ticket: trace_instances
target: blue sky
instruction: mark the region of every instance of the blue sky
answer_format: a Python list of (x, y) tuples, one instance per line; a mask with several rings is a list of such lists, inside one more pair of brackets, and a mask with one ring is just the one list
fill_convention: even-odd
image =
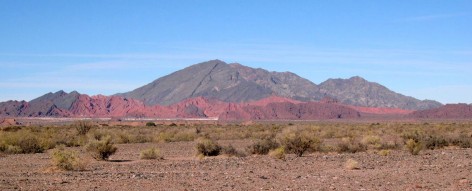
[(109, 95), (134, 89), (172, 72), (203, 61), (218, 59), (228, 62), (237, 62), (247, 66), (264, 68), (273, 71), (291, 71), (318, 84), (329, 78), (347, 78), (360, 75), (370, 81), (378, 82), (394, 91), (421, 99), (433, 99), (445, 103), (472, 102), (472, 1), (446, 0), (353, 1), (349, 0), (291, 1), (264, 0), (252, 1), (177, 1), (139, 1), (84, 1), (33, 1), (1, 0), (0, 8), (0, 101), (13, 100), (30, 100), (46, 93), (61, 90), (70, 91), (74, 90), (91, 95), (100, 94)]

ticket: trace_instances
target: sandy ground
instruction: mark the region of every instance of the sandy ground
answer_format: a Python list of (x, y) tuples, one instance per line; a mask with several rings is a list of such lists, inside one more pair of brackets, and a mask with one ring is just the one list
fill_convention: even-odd
[[(178, 142), (180, 143), (138, 144), (118, 145), (119, 151), (107, 162), (88, 159), (88, 166), (86, 171), (76, 172), (69, 172), (52, 170), (49, 151), (45, 153), (0, 156), (0, 190), (472, 190), (472, 149), (462, 149), (452, 148), (430, 151), (424, 151), (417, 156), (413, 156), (405, 151), (394, 151), (388, 156), (380, 156), (374, 153), (339, 154), (335, 153), (315, 153), (299, 158), (289, 155), (286, 160), (277, 160), (268, 156), (228, 157), (222, 156), (199, 159), (195, 157), (194, 142)], [(139, 151), (150, 147), (156, 147), (160, 149), (165, 158), (164, 160), (139, 160)], [(239, 140), (237, 141), (219, 141), (224, 145), (230, 143), (238, 149), (244, 149), (250, 141)], [(359, 170), (348, 170), (345, 166), (347, 159), (353, 159), (359, 162)]]

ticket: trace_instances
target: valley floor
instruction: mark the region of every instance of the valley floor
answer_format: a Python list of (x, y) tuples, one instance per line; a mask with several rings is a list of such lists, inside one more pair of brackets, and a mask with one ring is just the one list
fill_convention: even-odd
[[(254, 155), (240, 158), (221, 156), (200, 159), (195, 156), (195, 142), (174, 142), (172, 143), (145, 143), (119, 144), (117, 153), (111, 156), (110, 161), (98, 161), (91, 159), (87, 159), (87, 166), (85, 171), (59, 171), (52, 168), (50, 150), (44, 153), (7, 155), (0, 156), (0, 190), (472, 190), (472, 149), (462, 149), (450, 147), (436, 150), (424, 150), (418, 155), (412, 155), (405, 150), (392, 150), (390, 154), (384, 157), (370, 151), (352, 154), (346, 153), (314, 153), (301, 157), (290, 155), (284, 160), (274, 159), (267, 155)], [(164, 160), (140, 160), (140, 151), (150, 147), (158, 147), (164, 156)], [(237, 149), (245, 149), (251, 141), (245, 140), (220, 140), (221, 145), (232, 145)], [(353, 159), (359, 163), (359, 169), (350, 170), (345, 167), (347, 159)], [(78, 147), (72, 149), (79, 150), (83, 148)]]

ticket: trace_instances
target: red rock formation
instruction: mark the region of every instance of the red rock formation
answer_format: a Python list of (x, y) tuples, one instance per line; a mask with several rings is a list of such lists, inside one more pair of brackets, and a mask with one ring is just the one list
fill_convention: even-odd
[(403, 115), (409, 114), (415, 111), (411, 110), (407, 110), (395, 108), (376, 108), (368, 107), (352, 106), (348, 106), (362, 113), (376, 114), (383, 115), (390, 115), (392, 114)]
[(236, 110), (226, 112), (220, 115), (220, 120), (306, 120), (329, 119), (352, 118), (359, 118), (360, 114), (355, 110), (342, 105), (325, 103), (315, 102), (298, 103), (282, 102), (276, 102), (270, 103), (264, 106), (252, 105), (243, 106)]
[[(241, 103), (229, 103), (203, 97), (198, 97), (187, 99), (179, 103), (168, 106), (146, 106), (142, 101), (115, 96), (104, 96), (102, 95), (90, 96), (80, 93), (72, 103), (69, 108), (60, 108), (50, 100), (32, 103), (24, 102), (8, 102), (0, 103), (0, 116), (5, 116), (16, 117), (20, 116), (33, 117), (43, 116), (64, 117), (110, 117), (114, 118), (125, 117), (143, 117), (166, 118), (219, 118), (222, 120), (314, 120), (318, 119), (359, 118), (362, 113), (385, 115), (405, 115), (411, 112), (407, 110), (387, 108), (372, 108), (342, 105), (331, 99), (325, 99), (321, 102), (303, 102), (287, 98), (272, 96), (256, 101)], [(452, 114), (457, 108), (448, 109), (445, 114), (438, 111), (434, 115), (430, 113), (426, 114), (421, 114), (416, 111), (416, 116), (457, 116), (460, 114)], [(467, 113), (465, 109), (460, 104), (461, 108), (460, 113)], [(466, 105), (464, 106), (470, 109), (470, 106)], [(446, 108), (452, 107), (448, 104)]]
[(410, 116), (416, 117), (419, 118), (424, 118), (451, 119), (471, 119), (472, 117), (472, 105), (462, 104), (448, 104), (446, 105), (438, 108), (426, 110), (422, 110), (413, 112)]

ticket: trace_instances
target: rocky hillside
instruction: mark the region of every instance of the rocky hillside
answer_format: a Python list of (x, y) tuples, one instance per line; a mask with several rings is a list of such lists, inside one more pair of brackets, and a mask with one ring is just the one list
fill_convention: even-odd
[(286, 102), (280, 102), (278, 103), (271, 103), (263, 106), (253, 105), (248, 105), (232, 111), (227, 111), (220, 115), (220, 119), (225, 120), (268, 120), (266, 119), (275, 120), (309, 120), (332, 119), (353, 119), (360, 118), (361, 114), (357, 111), (353, 109), (343, 105), (334, 104), (330, 103), (312, 102), (298, 103), (298, 104)]
[(244, 102), (257, 100), (271, 96), (276, 96), (285, 97), (302, 101), (318, 101), (327, 96), (339, 100), (340, 103), (357, 106), (370, 107), (395, 108), (413, 110), (435, 108), (442, 105), (438, 102), (425, 100), (423, 101), (396, 93), (379, 84), (367, 81), (359, 77), (355, 77), (348, 79), (330, 79), (318, 85), (293, 73), (287, 72), (272, 72), (262, 69), (256, 69), (237, 64), (228, 64), (219, 60), (213, 60), (207, 62), (196, 64), (158, 79), (146, 85), (129, 92), (116, 95), (143, 101), (146, 105), (169, 105), (174, 104), (186, 99), (201, 96), (226, 102)]
[(317, 93), (317, 89), (315, 84), (292, 73), (286, 72), (281, 73), (275, 72), (271, 72), (261, 69), (255, 69), (243, 66), (239, 64), (227, 64), (219, 60), (213, 60), (191, 66), (158, 79), (146, 85), (129, 92), (116, 95), (140, 100), (149, 105), (169, 105), (174, 104), (186, 99), (201, 96), (228, 102), (244, 102), (257, 100), (274, 95), (307, 101), (321, 98)]
[(350, 105), (368, 107), (377, 107), (398, 108), (410, 110), (420, 110), (440, 107), (442, 104), (438, 102), (427, 100), (421, 101), (415, 98), (396, 93), (377, 83), (370, 82), (358, 76), (347, 79), (330, 79), (324, 82), (319, 85), (319, 92), (327, 96), (338, 99), (342, 103)]

